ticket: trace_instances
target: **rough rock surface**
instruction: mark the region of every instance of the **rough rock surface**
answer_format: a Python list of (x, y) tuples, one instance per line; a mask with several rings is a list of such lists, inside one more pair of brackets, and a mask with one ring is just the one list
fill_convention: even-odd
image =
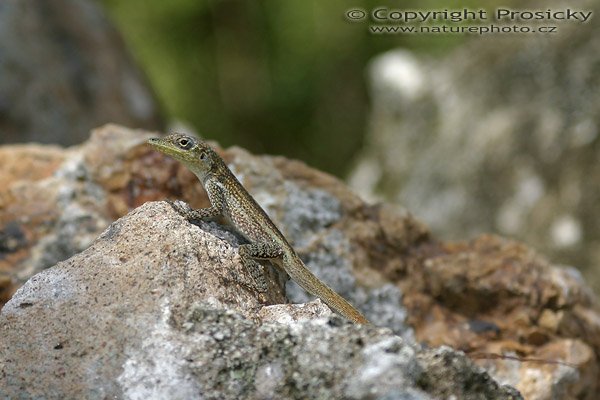
[(25, 142), (56, 143), (68, 146), (86, 140), (91, 129), (109, 122), (119, 123), (149, 129), (160, 129), (164, 127), (157, 102), (145, 78), (126, 50), (119, 34), (105, 16), (98, 2), (87, 0), (1, 0), (0, 8), (0, 143)]
[[(407, 343), (387, 329), (354, 325), (339, 318), (296, 322), (257, 324), (258, 294), (247, 287), (251, 285), (234, 248), (237, 240), (228, 232), (211, 223), (191, 227), (163, 201), (145, 204), (114, 223), (86, 250), (32, 277), (4, 307), (0, 316), (0, 354), (1, 398), (171, 399), (310, 398), (395, 398), (428, 399), (453, 396), (463, 399), (521, 399), (516, 389), (501, 386), (461, 354), (450, 349), (424, 350)], [(283, 293), (279, 287), (264, 303), (283, 302)]]
[[(576, 269), (553, 266), (533, 251), (522, 244), (492, 236), (482, 236), (469, 242), (440, 244), (425, 251), (428, 255), (409, 274), (410, 278), (398, 282), (405, 296), (404, 305), (408, 308), (409, 323), (415, 330), (415, 336), (431, 345), (447, 345), (467, 352), (502, 382), (511, 382), (527, 399), (596, 398), (598, 393), (600, 334), (600, 314), (597, 300)], [(530, 360), (524, 363), (508, 359), (499, 360), (492, 355), (513, 356)], [(407, 273), (402, 270), (388, 270), (385, 274), (391, 277)]]
[[(112, 200), (110, 188), (124, 189), (114, 182), (120, 180), (126, 185), (131, 174), (127, 167), (127, 154), (148, 135), (121, 135), (122, 130), (114, 129), (95, 136), (85, 144), (64, 150), (54, 146), (26, 145), (7, 145), (0, 148), (0, 276), (4, 276), (4, 286), (0, 286), (0, 301), (5, 302), (24, 281), (34, 274), (87, 248), (92, 242), (111, 222), (129, 209), (120, 201)], [(139, 205), (144, 201), (144, 197), (138, 194), (139, 201), (128, 206)], [(101, 156), (106, 156), (106, 165), (97, 161)], [(108, 174), (112, 179), (102, 180)]]
[[(494, 236), (482, 236), (469, 242), (447, 243), (432, 239), (426, 228), (402, 209), (389, 205), (368, 205), (336, 179), (297, 162), (278, 157), (256, 157), (239, 148), (219, 150), (231, 168), (289, 238), (309, 267), (368, 316), (378, 326), (386, 326), (412, 344), (412, 338), (433, 346), (448, 345), (464, 351), (502, 383), (513, 385), (530, 399), (551, 399), (561, 395), (594, 400), (599, 382), (598, 356), (600, 352), (600, 314), (596, 299), (575, 270), (552, 265), (526, 246)], [(207, 206), (207, 198), (197, 179), (179, 164), (140, 144), (150, 135), (110, 125), (97, 130), (86, 144), (64, 150), (43, 146), (6, 146), (0, 149), (0, 180), (7, 183), (0, 188), (0, 269), (9, 292), (33, 274), (86, 249), (110, 222), (147, 201), (168, 197), (183, 199), (195, 207)], [(328, 315), (328, 308), (318, 302), (305, 305), (271, 305), (258, 310), (253, 306), (227, 305), (248, 319), (293, 324)], [(235, 235), (220, 233), (221, 226), (202, 224), (200, 228), (188, 227), (193, 232), (215, 232), (235, 249)], [(296, 304), (310, 298), (292, 283), (287, 283), (287, 297)], [(436, 396), (426, 389), (425, 378), (437, 381), (448, 371), (440, 369), (418, 379), (418, 388)], [(454, 353), (449, 353), (450, 361), (439, 355), (438, 363), (455, 366)], [(231, 287), (248, 295), (242, 280)], [(170, 315), (179, 315), (174, 303), (169, 303)], [(275, 298), (262, 299), (262, 304), (276, 304)], [(159, 218), (173, 218), (166, 209)], [(31, 168), (23, 168), (23, 162), (31, 163)], [(247, 298), (247, 305), (258, 304)]]
[[(359, 193), (401, 203), (430, 226), (432, 232), (445, 238), (470, 237), (486, 232), (493, 232), (523, 240), (558, 262), (579, 267), (600, 294), (600, 226), (597, 222), (600, 218), (600, 112), (600, 23), (596, 19), (588, 23), (558, 23), (558, 34), (492, 35), (477, 37), (443, 58), (433, 59), (403, 51), (385, 53), (373, 62), (370, 75), (373, 107), (367, 150), (351, 177), (351, 184)], [(600, 2), (584, 0), (569, 3), (570, 7), (593, 12), (595, 19), (600, 12)], [(553, 8), (547, 1), (540, 9)]]

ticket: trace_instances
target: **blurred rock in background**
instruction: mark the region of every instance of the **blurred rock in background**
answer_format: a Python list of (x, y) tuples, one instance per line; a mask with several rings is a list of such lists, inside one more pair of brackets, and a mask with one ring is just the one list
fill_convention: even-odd
[[(483, 232), (496, 232), (521, 239), (548, 254), (554, 260), (582, 268), (596, 290), (600, 289), (600, 277), (594, 270), (600, 263), (600, 139), (598, 133), (600, 118), (600, 26), (596, 23), (571, 23), (558, 23), (558, 34), (494, 35), (474, 39), (443, 58), (428, 58), (404, 51), (393, 51), (383, 54), (372, 62), (370, 73), (373, 106), (368, 146), (350, 177), (353, 187), (364, 195), (400, 202), (430, 225), (433, 231), (446, 237), (463, 237)], [(593, 7), (583, 8), (599, 13), (598, 2)]]
[(0, 4), (0, 143), (27, 142), (55, 143), (65, 145), (75, 144), (87, 139), (90, 129), (109, 122), (113, 122), (140, 128), (159, 130), (164, 127), (156, 100), (144, 76), (129, 56), (117, 31), (105, 16), (101, 7), (95, 1), (81, 0), (3, 0)]

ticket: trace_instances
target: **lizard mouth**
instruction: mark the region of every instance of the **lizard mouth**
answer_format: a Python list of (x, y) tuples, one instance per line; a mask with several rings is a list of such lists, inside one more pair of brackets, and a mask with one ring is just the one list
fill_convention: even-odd
[(183, 152), (168, 141), (162, 138), (151, 138), (146, 142), (156, 150), (179, 161), (186, 163), (188, 162), (188, 154)]
[(151, 138), (147, 140), (147, 143), (156, 149), (162, 152), (166, 152), (170, 150), (170, 146), (169, 145), (164, 143), (163, 139), (159, 138)]
[(154, 147), (159, 148), (164, 148), (166, 147), (164, 143), (163, 139), (159, 138), (151, 138), (147, 140), (147, 143)]
[(170, 156), (175, 156), (177, 155), (172, 146), (167, 143), (165, 143), (163, 139), (159, 138), (150, 138), (147, 142), (148, 144), (158, 151)]

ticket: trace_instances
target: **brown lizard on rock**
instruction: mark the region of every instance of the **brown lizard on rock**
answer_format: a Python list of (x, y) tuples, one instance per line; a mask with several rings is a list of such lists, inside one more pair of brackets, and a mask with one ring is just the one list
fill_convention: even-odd
[(206, 208), (194, 210), (186, 209), (175, 203), (170, 204), (189, 221), (198, 220), (208, 220), (223, 216), (250, 244), (239, 245), (239, 253), (245, 266), (256, 269), (256, 259), (269, 260), (282, 269), (305, 290), (318, 297), (334, 310), (351, 321), (362, 324), (369, 324), (368, 320), (346, 300), (320, 280), (309, 270), (277, 227), (229, 169), (221, 157), (206, 142), (181, 134), (172, 134), (162, 138), (153, 138), (147, 142), (157, 150), (181, 162), (196, 175), (203, 185), (208, 195), (211, 206)]

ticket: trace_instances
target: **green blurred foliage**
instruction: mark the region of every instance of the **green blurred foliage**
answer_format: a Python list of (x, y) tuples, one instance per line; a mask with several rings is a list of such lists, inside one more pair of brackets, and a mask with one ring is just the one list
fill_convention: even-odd
[(106, 6), (136, 58), (146, 72), (168, 117), (190, 124), (204, 137), (217, 140), (224, 146), (236, 144), (258, 153), (280, 154), (305, 161), (318, 168), (339, 175), (346, 172), (354, 155), (360, 148), (367, 128), (368, 104), (366, 68), (370, 59), (381, 52), (400, 46), (423, 52), (443, 52), (466, 38), (459, 35), (440, 36), (436, 35), (372, 35), (367, 31), (368, 23), (349, 22), (344, 16), (346, 10), (357, 7), (367, 10), (383, 5), (391, 8), (428, 10), (446, 8), (481, 7), (473, 1), (450, 6), (440, 1), (405, 1), (400, 4), (380, 1), (315, 0), (293, 1), (272, 0), (257, 2), (244, 1), (152, 0), (103, 0)]

